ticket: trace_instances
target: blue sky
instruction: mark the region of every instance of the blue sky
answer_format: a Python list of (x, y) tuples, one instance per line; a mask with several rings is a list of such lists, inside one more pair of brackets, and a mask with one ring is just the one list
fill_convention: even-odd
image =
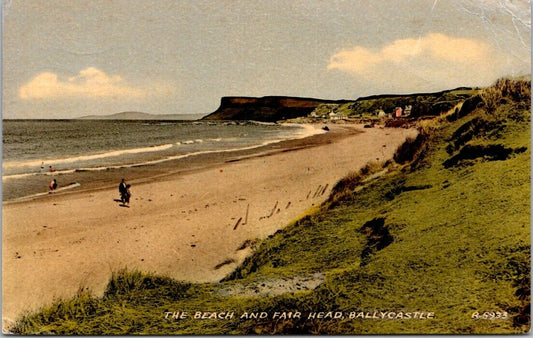
[(63, 1), (3, 0), (2, 65), (3, 102), (2, 113), (4, 118), (72, 118), (91, 114), (104, 115), (127, 111), (141, 111), (154, 114), (187, 113), (210, 113), (218, 107), (221, 96), (256, 96), (279, 95), (311, 97), (327, 99), (351, 99), (372, 94), (427, 92), (462, 86), (487, 86), (502, 76), (531, 74), (531, 10), (529, 1), (491, 0), (415, 0), (360, 1), (356, 0), (254, 1), (117, 0)]

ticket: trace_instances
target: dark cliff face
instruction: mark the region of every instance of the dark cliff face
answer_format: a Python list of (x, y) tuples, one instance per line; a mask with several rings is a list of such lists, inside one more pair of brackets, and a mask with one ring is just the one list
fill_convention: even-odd
[(252, 120), (266, 122), (274, 122), (280, 120), (306, 116), (312, 112), (319, 104), (330, 103), (335, 103), (339, 104), (349, 102), (344, 100), (336, 101), (307, 98), (272, 96), (259, 98), (249, 97), (223, 97), (219, 109), (203, 118), (207, 120)]

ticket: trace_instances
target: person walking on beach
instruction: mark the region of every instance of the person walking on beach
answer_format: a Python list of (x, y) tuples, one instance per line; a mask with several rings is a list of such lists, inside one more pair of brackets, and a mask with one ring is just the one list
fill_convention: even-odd
[(54, 179), (50, 182), (49, 187), (49, 193), (53, 193), (56, 189), (57, 187), (57, 183), (56, 179)]
[(124, 202), (125, 204), (125, 196), (127, 192), (128, 188), (124, 178), (122, 178), (121, 182), (119, 185), (119, 190), (120, 198), (123, 204)]
[(130, 189), (131, 185), (129, 184), (126, 185), (126, 190), (124, 196), (124, 202), (122, 202), (126, 205), (129, 205), (130, 201), (131, 193)]

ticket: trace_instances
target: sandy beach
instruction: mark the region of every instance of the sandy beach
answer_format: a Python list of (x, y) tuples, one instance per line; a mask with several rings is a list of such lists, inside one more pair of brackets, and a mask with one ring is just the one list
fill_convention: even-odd
[[(334, 125), (330, 133), (339, 135), (345, 132), (345, 137), (321, 136), (320, 141), (302, 140), (296, 144), (243, 154), (229, 154), (227, 158), (196, 170), (184, 170), (154, 177), (138, 179), (133, 174), (125, 177), (132, 185), (132, 198), (130, 207), (122, 207), (117, 201), (119, 179), (116, 184), (62, 194), (52, 195), (30, 201), (3, 204), (3, 327), (7, 325), (27, 311), (33, 311), (59, 298), (73, 296), (81, 288), (87, 288), (97, 295), (102, 295), (111, 274), (123, 268), (134, 269), (170, 276), (176, 279), (197, 282), (218, 281), (235, 268), (251, 250), (238, 250), (245, 241), (265, 238), (325, 200), (332, 186), (345, 175), (370, 161), (389, 159), (405, 138), (416, 134), (415, 130), (373, 128), (365, 129), (361, 126)], [(344, 128), (356, 128), (360, 133), (346, 133)]]

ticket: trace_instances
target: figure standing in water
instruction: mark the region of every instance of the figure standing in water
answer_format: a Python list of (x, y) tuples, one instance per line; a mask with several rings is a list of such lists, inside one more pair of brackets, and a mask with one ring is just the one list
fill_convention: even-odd
[(57, 187), (57, 183), (56, 179), (54, 179), (50, 182), (49, 187), (49, 193), (53, 193), (56, 189)]

